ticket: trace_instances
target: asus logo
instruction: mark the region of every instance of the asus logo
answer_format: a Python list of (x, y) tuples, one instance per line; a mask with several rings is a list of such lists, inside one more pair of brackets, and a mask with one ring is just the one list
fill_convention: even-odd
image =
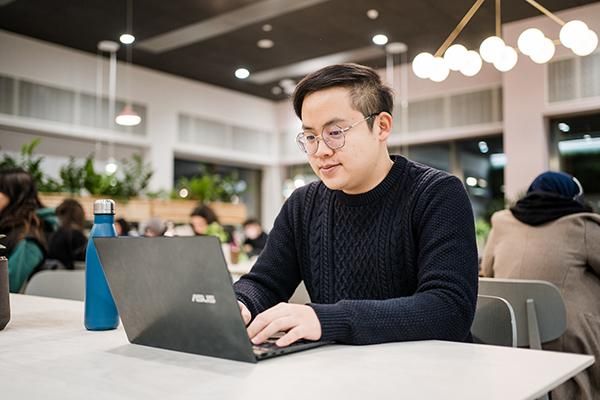
[(216, 302), (215, 296), (210, 294), (192, 294), (192, 298), (191, 301), (195, 303), (215, 304)]

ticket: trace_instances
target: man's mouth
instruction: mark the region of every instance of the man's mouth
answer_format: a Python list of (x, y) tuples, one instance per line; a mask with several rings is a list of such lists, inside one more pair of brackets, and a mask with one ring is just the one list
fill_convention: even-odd
[(333, 172), (336, 168), (337, 167), (341, 165), (342, 164), (336, 163), (338, 164), (328, 164), (320, 166), (319, 168), (321, 172), (327, 174)]

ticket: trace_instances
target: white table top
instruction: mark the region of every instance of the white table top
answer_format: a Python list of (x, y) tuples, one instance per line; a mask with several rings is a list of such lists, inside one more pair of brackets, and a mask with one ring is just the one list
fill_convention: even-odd
[(436, 399), (534, 399), (593, 363), (593, 357), (580, 355), (438, 341), (408, 342), (369, 346), (351, 346), (333, 345), (250, 364), (133, 345), (128, 343), (123, 329), (101, 332), (87, 332), (83, 326), (83, 302), (18, 295), (11, 295), (12, 318), (5, 330), (0, 332), (0, 393), (2, 398), (87, 399), (229, 399), (297, 399), (308, 400), (324, 398), (360, 399), (371, 398)]

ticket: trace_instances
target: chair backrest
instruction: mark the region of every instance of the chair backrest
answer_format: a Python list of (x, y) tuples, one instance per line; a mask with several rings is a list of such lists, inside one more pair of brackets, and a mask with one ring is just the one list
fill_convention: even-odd
[(479, 295), (477, 299), (476, 311), (471, 331), (473, 338), (476, 343), (480, 343), (501, 346), (516, 347), (517, 343), (517, 334), (515, 314), (512, 307), (508, 301), (502, 298), (494, 296)]
[(565, 305), (559, 290), (556, 286), (547, 281), (488, 278), (479, 278), (479, 294), (500, 297), (507, 300), (513, 308), (517, 324), (517, 346), (522, 347), (530, 347), (536, 349), (541, 349), (541, 344), (557, 339), (566, 331), (566, 312)]
[(306, 304), (311, 302), (310, 298), (305, 286), (304, 281), (301, 281), (296, 290), (292, 296), (288, 301), (289, 303), (300, 304)]
[(85, 296), (85, 270), (56, 270), (54, 271), (44, 271), (34, 274), (26, 286), (24, 294), (28, 295), (33, 295), (83, 301)]

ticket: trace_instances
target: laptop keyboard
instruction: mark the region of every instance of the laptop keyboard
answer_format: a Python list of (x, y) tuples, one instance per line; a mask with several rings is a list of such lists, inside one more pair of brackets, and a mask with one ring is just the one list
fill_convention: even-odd
[(261, 344), (257, 345), (253, 345), (253, 352), (258, 356), (262, 356), (266, 354), (274, 353), (281, 349), (292, 346), (302, 344), (309, 343), (305, 340), (299, 340), (286, 347), (280, 347), (275, 344), (277, 340), (285, 334), (285, 332), (278, 332)]

